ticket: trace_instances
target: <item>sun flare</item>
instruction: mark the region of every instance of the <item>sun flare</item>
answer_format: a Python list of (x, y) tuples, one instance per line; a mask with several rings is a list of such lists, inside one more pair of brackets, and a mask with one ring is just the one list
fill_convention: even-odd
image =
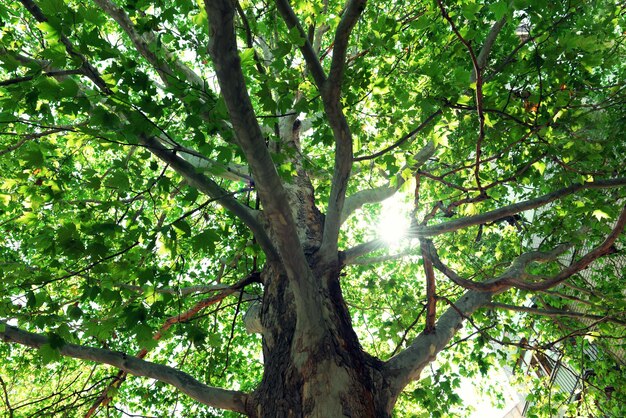
[(395, 196), (388, 199), (383, 202), (377, 225), (377, 233), (378, 237), (387, 243), (390, 247), (395, 247), (400, 246), (402, 242), (407, 236), (410, 223), (409, 209), (404, 199), (400, 196)]

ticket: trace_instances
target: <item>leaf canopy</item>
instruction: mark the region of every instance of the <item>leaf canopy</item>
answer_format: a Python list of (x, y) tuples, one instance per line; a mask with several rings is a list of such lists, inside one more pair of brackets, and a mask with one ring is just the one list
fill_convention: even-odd
[[(36, 352), (8, 344), (0, 344), (0, 383), (5, 395), (4, 408), (17, 416), (59, 416), (74, 411), (87, 412), (104, 389), (113, 399), (108, 406), (111, 417), (131, 413), (191, 416), (233, 416), (187, 398), (168, 385), (129, 376), (125, 383), (111, 386), (115, 370), (60, 356), (65, 344), (81, 344), (135, 355), (145, 350), (150, 361), (176, 367), (208, 385), (252, 392), (262, 377), (261, 336), (247, 333), (242, 317), (263, 295), (261, 284), (229, 288), (276, 256), (252, 226), (269, 202), (260, 202), (250, 159), (239, 144), (209, 51), (208, 14), (202, 1), (25, 1), (0, 3), (0, 321), (49, 337)], [(345, 186), (347, 212), (336, 244), (345, 262), (341, 287), (363, 349), (385, 361), (408, 346), (427, 324), (428, 291), (420, 238), (431, 240), (440, 261), (466, 280), (481, 284), (505, 274), (520, 255), (568, 246), (558, 259), (524, 266), (526, 276), (551, 278), (604, 242), (620, 221), (625, 199), (625, 10), (619, 1), (487, 1), (421, 2), (369, 2), (351, 31), (337, 97), (351, 135), (349, 178)], [(423, 379), (408, 386), (396, 408), (397, 416), (459, 416), (470, 411), (458, 394), (461, 378), (472, 379), (502, 364), (513, 365), (530, 350), (561, 359), (584, 380), (580, 403), (573, 402), (547, 381), (533, 381), (531, 416), (549, 416), (564, 407), (571, 413), (623, 416), (626, 402), (623, 236), (618, 237), (600, 262), (546, 289), (507, 288), (470, 320), (439, 355), (436, 365)], [(286, 23), (277, 3), (239, 1), (235, 24), (239, 58), (250, 100), (276, 170), (285, 185), (293, 185), (298, 172), (293, 157), (298, 153), (314, 187), (316, 203), (323, 213), (332, 208), (337, 179), (337, 136), (315, 71), (332, 75), (341, 39), (333, 36), (348, 10), (342, 1), (291, 2), (301, 27)], [(396, 193), (413, 220), (408, 235), (396, 249), (376, 242), (382, 200)], [(436, 267), (437, 316), (466, 291)], [(476, 223), (475, 217), (577, 186), (536, 206)], [(280, 133), (301, 119), (300, 149), (281, 148)], [(457, 221), (459, 228), (426, 236), (428, 228)], [(236, 296), (210, 299), (227, 288)], [(307, 52), (313, 51), (318, 67), (312, 64)], [(178, 158), (177, 166), (163, 156)]]

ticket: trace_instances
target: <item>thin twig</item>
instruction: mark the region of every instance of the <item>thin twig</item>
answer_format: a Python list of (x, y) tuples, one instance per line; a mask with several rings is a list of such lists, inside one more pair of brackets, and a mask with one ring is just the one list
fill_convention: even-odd
[(475, 169), (474, 171), (477, 185), (480, 191), (482, 188), (479, 175), (480, 171), (480, 159), (482, 151), (481, 146), (485, 136), (485, 118), (483, 110), (483, 93), (482, 88), (483, 82), (482, 71), (475, 53), (469, 41), (463, 38), (453, 21), (450, 17), (443, 5), (442, 0), (437, 0), (440, 9), (444, 18), (450, 25), (452, 30), (460, 41), (468, 50), (473, 66), (476, 82), (475, 95), (477, 111), (479, 120), (479, 135), (476, 144)]

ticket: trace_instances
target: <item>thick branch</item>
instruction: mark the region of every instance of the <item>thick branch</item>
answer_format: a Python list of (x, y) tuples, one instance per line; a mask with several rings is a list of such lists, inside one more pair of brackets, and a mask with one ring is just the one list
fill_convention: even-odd
[(193, 165), (176, 155), (176, 153), (164, 147), (162, 143), (153, 137), (142, 137), (140, 140), (142, 145), (146, 147), (159, 158), (166, 163), (182, 176), (191, 186), (212, 197), (218, 199), (219, 204), (231, 212), (240, 219), (251, 229), (261, 247), (269, 258), (278, 259), (277, 254), (275, 249), (265, 230), (257, 218), (257, 212), (245, 206), (238, 201), (216, 183), (204, 175), (198, 172)]
[(381, 263), (385, 262), (399, 259), (407, 256), (411, 254), (412, 250), (410, 247), (398, 253), (382, 255), (377, 257), (359, 258), (351, 258), (350, 260), (342, 259), (343, 265), (367, 265)]
[(322, 246), (320, 250), (323, 259), (329, 261), (336, 259), (338, 252), (338, 240), (345, 195), (352, 165), (353, 154), (352, 143), (352, 135), (343, 111), (340, 98), (341, 87), (345, 66), (345, 60), (350, 34), (365, 7), (366, 0), (349, 0), (335, 33), (334, 48), (329, 75), (321, 92), (325, 111), (335, 139), (335, 158), (333, 175), (324, 228)]
[(137, 50), (153, 67), (157, 72), (162, 80), (166, 85), (170, 85), (175, 77), (174, 70), (184, 75), (188, 83), (201, 90), (205, 90), (205, 84), (201, 78), (177, 57), (161, 45), (159, 49), (163, 52), (165, 59), (158, 57), (149, 46), (153, 42), (157, 39), (153, 32), (149, 31), (141, 33), (137, 32), (135, 26), (122, 8), (118, 6), (110, 0), (94, 0), (103, 11), (118, 23), (122, 30), (126, 33)]
[(427, 302), (427, 310), (426, 325), (424, 331), (425, 334), (429, 334), (435, 332), (436, 310), (436, 284), (432, 261), (430, 257), (426, 240), (420, 240), (420, 245), (426, 280)]
[(346, 53), (351, 32), (365, 7), (365, 0), (349, 0), (335, 34), (333, 56), (328, 78), (326, 78), (316, 53), (287, 0), (277, 0), (277, 6), (289, 28), (296, 27), (300, 35), (305, 40), (301, 49), (308, 67), (321, 93), (325, 111), (335, 139), (335, 161), (333, 175), (324, 228), (322, 244), (320, 251), (322, 258), (327, 261), (337, 260), (337, 245), (344, 201), (352, 164), (352, 136), (340, 102), (341, 85), (345, 68)]
[[(118, 352), (73, 344), (66, 344), (58, 349), (61, 355), (78, 359), (92, 361), (97, 363), (110, 365), (136, 376), (147, 377), (172, 385), (192, 398), (204, 404), (217, 408), (230, 410), (242, 413), (246, 412), (245, 406), (248, 395), (242, 392), (222, 389), (208, 386), (200, 382), (188, 374), (174, 368), (146, 361)], [(39, 348), (49, 343), (49, 339), (41, 335), (21, 330), (17, 328), (0, 323), (0, 329), (5, 328), (0, 333), (0, 338), (6, 342), (15, 343), (34, 348)]]
[(362, 13), (366, 4), (366, 0), (349, 0), (335, 33), (333, 53), (329, 75), (326, 84), (327, 94), (330, 95), (333, 101), (338, 100), (344, 73), (347, 50), (351, 32)]
[(253, 180), (250, 175), (246, 174), (247, 170), (246, 166), (233, 163), (225, 164), (208, 158), (202, 154), (192, 149), (176, 144), (172, 144), (159, 138), (164, 143), (172, 146), (172, 150), (177, 152), (180, 156), (199, 170), (208, 172), (222, 178), (234, 181), (244, 181), (250, 184)]
[(231, 0), (205, 0), (205, 7), (207, 11), (211, 38), (209, 48), (222, 94), (224, 98), (236, 136), (236, 141), (243, 150), (255, 180), (255, 185), (266, 215), (274, 234), (274, 239), (289, 279), (294, 283), (294, 294), (299, 317), (299, 324), (303, 325), (311, 321), (316, 323), (322, 319), (309, 317), (316, 312), (314, 299), (316, 293), (314, 280), (297, 234), (297, 230), (285, 189), (276, 170), (255, 115), (246, 86), (237, 49), (237, 42), (234, 30), (234, 8)]
[(341, 224), (341, 217), (345, 200), (345, 196), (352, 166), (353, 151), (352, 148), (352, 135), (348, 124), (339, 101), (330, 101), (323, 97), (324, 106), (327, 117), (335, 138), (335, 157), (332, 182), (324, 226), (323, 239), (322, 246), (320, 252), (325, 260), (330, 261), (337, 258), (339, 232)]
[(322, 89), (326, 80), (326, 76), (316, 53), (309, 38), (302, 27), (298, 19), (290, 5), (288, 0), (277, 0), (276, 2), (277, 8), (286, 24), (289, 29), (296, 28), (301, 38), (304, 38), (304, 43), (300, 46), (300, 50), (304, 57), (307, 67), (313, 78), (318, 89)]
[(418, 379), (423, 368), (436, 358), (437, 353), (443, 349), (462, 326), (463, 321), (470, 316), (479, 308), (490, 301), (492, 295), (487, 292), (468, 291), (453, 305), (449, 307), (436, 323), (434, 333), (422, 333), (415, 338), (409, 347), (387, 361), (384, 366), (384, 372), (391, 385), (391, 390), (394, 397), (398, 395), (407, 384)]
[[(349, 216), (366, 204), (377, 203), (389, 198), (393, 196), (397, 192), (398, 188), (389, 184), (387, 185), (371, 189), (361, 190), (352, 195), (347, 198), (342, 212), (341, 221), (342, 225), (347, 220)], [(404, 179), (401, 175), (397, 177)]]
[(559, 284), (590, 265), (594, 261), (615, 251), (613, 245), (626, 226), (626, 205), (622, 211), (619, 218), (611, 232), (603, 242), (578, 260), (551, 277), (545, 277), (529, 274), (526, 270), (531, 262), (549, 262), (555, 260), (572, 246), (568, 244), (561, 244), (549, 252), (536, 251), (525, 253), (516, 258), (505, 272), (496, 277), (484, 282), (476, 282), (461, 278), (458, 274), (441, 262), (433, 244), (429, 242), (430, 255), (436, 268), (442, 272), (456, 284), (464, 288), (495, 293), (500, 293), (512, 287), (525, 290), (540, 291), (549, 289)]
[[(429, 226), (419, 225), (413, 227), (410, 231), (409, 236), (417, 238), (432, 237), (455, 231), (473, 226), (491, 222), (525, 211), (535, 209), (546, 205), (558, 199), (586, 189), (597, 189), (621, 187), (626, 185), (626, 178), (621, 177), (612, 179), (600, 180), (573, 185), (539, 197), (510, 205), (478, 215), (466, 217), (447, 222)], [(384, 241), (380, 239), (373, 239), (375, 240), (360, 244), (347, 250), (343, 254), (346, 265), (352, 260), (385, 247), (386, 245)]]
[(418, 226), (411, 232), (411, 236), (424, 237), (431, 237), (465, 228), (490, 222), (522, 212), (538, 208), (556, 200), (586, 189), (593, 189), (614, 188), (626, 185), (626, 178), (621, 177), (619, 178), (600, 180), (576, 184), (547, 194), (536, 198), (513, 204), (481, 214), (458, 219), (451, 221), (429, 226)]
[[(389, 184), (385, 186), (360, 191), (346, 198), (341, 218), (341, 224), (355, 211), (361, 208), (364, 204), (380, 202), (394, 195), (405, 182), (407, 180), (400, 174), (398, 174), (394, 185)], [(431, 158), (435, 151), (435, 146), (434, 142), (430, 141), (413, 157), (413, 164), (407, 167), (403, 167), (400, 172), (409, 167), (414, 173), (425, 164), (428, 159)]]
[[(502, 28), (506, 22), (506, 15), (498, 21), (493, 25), (489, 33), (486, 38), (477, 58), (477, 62), (478, 66), (481, 70), (485, 68), (488, 60), (489, 55), (497, 37)], [(477, 72), (473, 71), (471, 77), (472, 82), (476, 81), (476, 73)]]
[(555, 276), (548, 278), (540, 278), (536, 283), (523, 282), (512, 280), (510, 281), (511, 285), (522, 289), (534, 291), (549, 289), (557, 285), (573, 275), (585, 269), (594, 261), (604, 256), (615, 252), (614, 244), (617, 239), (623, 232), (626, 225), (626, 206), (624, 206), (619, 218), (611, 232), (604, 241), (577, 261), (562, 270)]
[(381, 239), (374, 239), (374, 240), (364, 243), (355, 246), (343, 252), (341, 258), (344, 265), (356, 264), (355, 260), (363, 256), (373, 252), (387, 247), (387, 243)]
[(525, 271), (529, 264), (533, 262), (547, 262), (554, 261), (572, 246), (568, 245), (561, 245), (549, 252), (533, 251), (525, 253), (513, 260), (509, 268), (499, 276), (484, 282), (477, 282), (460, 277), (457, 273), (442, 262), (431, 240), (424, 240), (427, 244), (427, 249), (434, 266), (445, 275), (454, 283), (466, 289), (478, 291), (501, 292), (511, 287), (511, 281), (514, 280), (521, 283), (532, 276)]
[[(257, 271), (237, 283), (225, 288), (219, 293), (199, 301), (190, 309), (185, 312), (169, 317), (152, 337), (154, 341), (158, 341), (162, 339), (166, 331), (170, 329), (174, 324), (187, 322), (204, 309), (221, 301), (230, 295), (236, 292), (242, 292), (247, 284), (260, 281), (260, 276)], [(86, 414), (84, 418), (89, 418), (95, 414), (100, 405), (107, 405), (112, 398), (110, 391), (111, 388), (118, 387), (126, 378), (128, 371), (124, 370), (119, 370), (112, 382), (105, 388)], [(140, 359), (145, 358), (148, 353), (148, 348), (142, 348), (138, 353), (136, 357)]]

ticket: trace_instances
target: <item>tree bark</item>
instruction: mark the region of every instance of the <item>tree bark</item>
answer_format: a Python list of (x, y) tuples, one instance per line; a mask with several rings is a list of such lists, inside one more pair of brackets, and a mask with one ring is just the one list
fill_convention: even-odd
[(323, 338), (319, 340), (297, 331), (293, 296), (285, 274), (280, 266), (270, 266), (262, 273), (265, 289), (261, 319), (263, 327), (264, 376), (261, 383), (248, 402), (248, 414), (253, 417), (391, 417), (389, 401), (390, 394), (389, 385), (382, 373), (382, 363), (364, 352), (360, 346), (351, 325), (347, 309), (340, 290), (338, 269), (318, 272), (319, 283), (324, 283), (321, 290), (324, 303), (316, 313), (322, 318), (325, 326)]

